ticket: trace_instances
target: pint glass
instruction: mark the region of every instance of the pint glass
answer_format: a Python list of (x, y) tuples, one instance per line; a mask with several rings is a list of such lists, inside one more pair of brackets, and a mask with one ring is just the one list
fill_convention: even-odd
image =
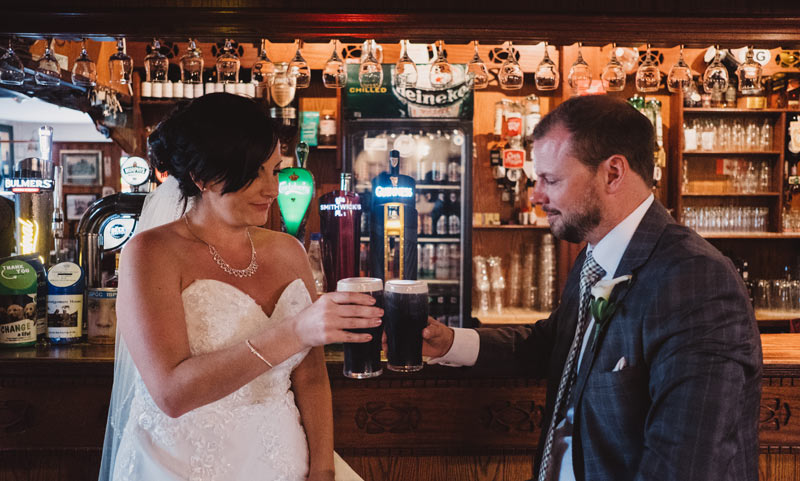
[[(371, 334), (372, 338), (368, 343), (343, 343), (344, 363), (343, 374), (348, 378), (362, 379), (380, 376), (382, 372), (380, 354), (383, 325), (372, 328), (356, 329), (349, 330), (353, 332)], [(337, 287), (337, 292), (357, 292), (370, 295), (376, 299), (375, 307), (383, 308), (383, 284), (380, 278), (354, 277), (338, 280)]]
[(423, 366), (422, 357), (422, 331), (427, 326), (428, 312), (428, 292), (427, 285), (424, 281), (404, 280), (390, 280), (386, 282), (384, 294), (384, 314), (383, 323), (386, 331), (388, 351), (387, 353), (388, 369), (400, 372), (413, 372), (421, 370)]

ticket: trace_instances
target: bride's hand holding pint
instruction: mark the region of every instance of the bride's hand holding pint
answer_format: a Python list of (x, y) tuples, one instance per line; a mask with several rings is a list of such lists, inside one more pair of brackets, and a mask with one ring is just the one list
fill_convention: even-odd
[(382, 309), (374, 306), (376, 300), (371, 296), (366, 294), (349, 292), (332, 292), (322, 296), (315, 302), (292, 319), (295, 335), (304, 347), (311, 347), (334, 343), (362, 343), (371, 341), (371, 334), (349, 332), (345, 329), (361, 329), (377, 327), (381, 324)]

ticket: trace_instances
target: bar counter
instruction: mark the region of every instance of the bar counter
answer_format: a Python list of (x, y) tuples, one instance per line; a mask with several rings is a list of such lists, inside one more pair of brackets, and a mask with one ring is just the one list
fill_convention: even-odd
[[(474, 369), (427, 366), (419, 373), (401, 374), (385, 370), (382, 376), (369, 380), (353, 380), (342, 377), (342, 352), (330, 348), (326, 353), (333, 398), (336, 450), (367, 480), (527, 480), (532, 476), (531, 465), (539, 435), (546, 383), (508, 373), (482, 372)], [(113, 372), (113, 346), (78, 345), (59, 347), (0, 350), (0, 479), (96, 480)], [(762, 339), (764, 354), (764, 372), (760, 435), (760, 480), (767, 481), (796, 480), (800, 469), (800, 422), (791, 413), (800, 411), (800, 334), (763, 334)]]

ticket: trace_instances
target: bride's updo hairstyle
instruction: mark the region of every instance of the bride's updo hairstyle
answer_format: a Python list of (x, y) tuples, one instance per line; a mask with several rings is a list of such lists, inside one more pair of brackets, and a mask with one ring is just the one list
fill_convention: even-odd
[(261, 107), (253, 101), (240, 96), (224, 93), (213, 93), (198, 98), (171, 113), (169, 117), (162, 121), (148, 138), (149, 157), (154, 167), (163, 172), (167, 172), (178, 180), (183, 197), (188, 198), (201, 194), (195, 182), (206, 183), (222, 182), (224, 194), (239, 190), (249, 185), (258, 175), (260, 166), (272, 154), (278, 143), (277, 132), (274, 124)]

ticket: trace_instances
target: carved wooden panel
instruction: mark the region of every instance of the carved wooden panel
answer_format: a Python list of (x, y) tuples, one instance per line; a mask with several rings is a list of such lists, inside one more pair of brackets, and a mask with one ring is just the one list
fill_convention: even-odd
[(759, 425), (759, 438), (761, 446), (782, 447), (792, 447), (800, 450), (800, 418), (796, 415), (800, 410), (800, 383), (797, 378), (765, 378), (762, 387), (762, 398)]

